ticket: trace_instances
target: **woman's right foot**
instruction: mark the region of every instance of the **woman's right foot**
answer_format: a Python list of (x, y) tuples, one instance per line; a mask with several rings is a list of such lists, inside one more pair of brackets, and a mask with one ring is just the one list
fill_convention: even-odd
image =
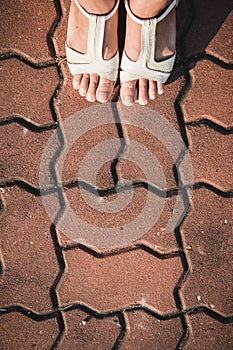
[[(98, 101), (103, 103), (108, 101), (113, 91), (114, 86), (114, 82), (98, 75), (99, 74), (76, 74), (73, 78), (73, 88), (79, 91), (79, 94), (84, 97), (90, 102)], [(73, 0), (71, 0), (71, 4), (68, 22), (67, 37), (67, 46), (80, 53), (86, 53), (87, 47), (87, 40), (89, 24), (89, 20), (79, 9)], [(103, 48), (103, 59), (107, 60), (113, 57), (118, 50), (118, 39), (117, 35), (118, 19), (118, 10), (111, 18), (106, 21)], [(88, 13), (95, 14), (105, 14), (111, 11), (115, 4), (115, 0), (96, 1), (86, 0), (78, 0), (80, 4)]]

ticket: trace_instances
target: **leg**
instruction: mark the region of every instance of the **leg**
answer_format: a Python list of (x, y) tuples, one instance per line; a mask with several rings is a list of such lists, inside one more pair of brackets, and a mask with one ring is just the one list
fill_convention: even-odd
[[(102, 77), (100, 77), (96, 74), (76, 74), (73, 79), (73, 85), (74, 89), (78, 90), (80, 95), (86, 97), (87, 101), (93, 102), (97, 100), (100, 102), (107, 102), (113, 90), (114, 82)], [(73, 0), (72, 1), (69, 16), (67, 34), (67, 45), (71, 48), (81, 53), (85, 53), (87, 48), (87, 37), (89, 21), (80, 11)], [(106, 22), (105, 31), (103, 50), (103, 58), (107, 60), (114, 56), (118, 49), (117, 29), (118, 21), (118, 12)], [(116, 0), (100, 0), (96, 1), (86, 0), (79, 0), (80, 5), (89, 13), (98, 14), (104, 14), (109, 12), (114, 6)]]
[[(121, 94), (122, 102), (126, 105), (131, 105), (135, 102), (139, 102), (142, 106), (148, 103), (148, 98), (155, 99), (157, 94), (163, 94), (163, 83), (149, 80), (140, 77), (138, 84), (138, 91), (136, 86), (137, 80), (122, 83), (121, 90)], [(155, 60), (160, 61), (173, 55), (175, 51), (176, 37), (176, 25), (175, 8), (162, 21), (158, 23), (157, 30), (157, 37), (155, 55)], [(137, 61), (141, 50), (141, 25), (135, 22), (128, 16), (127, 17), (125, 47), (125, 51), (128, 57), (133, 61)], [(147, 0), (145, 3), (139, 0), (130, 0), (130, 8), (135, 15), (141, 18), (151, 18), (158, 15), (170, 4), (171, 0)]]

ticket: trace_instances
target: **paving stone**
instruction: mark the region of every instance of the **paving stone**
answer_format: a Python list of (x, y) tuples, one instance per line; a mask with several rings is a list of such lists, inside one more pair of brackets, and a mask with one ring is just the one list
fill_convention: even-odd
[[(229, 63), (233, 61), (233, 53), (231, 49), (231, 48), (233, 44), (232, 35), (231, 35), (233, 27), (232, 28), (233, 18), (233, 12), (231, 11), (221, 26), (219, 30), (209, 44), (207, 48), (207, 53), (211, 54)], [(229, 3), (230, 5), (230, 0)]]
[(196, 55), (209, 50), (213, 51), (217, 55), (232, 62), (232, 53), (231, 49), (232, 45), (228, 45), (232, 39), (230, 19), (228, 17), (232, 9), (232, 2), (229, 0), (224, 1), (212, 0), (200, 1), (202, 0), (194, 0), (193, 20), (190, 27), (185, 36), (183, 42), (183, 48), (186, 56)]
[(177, 311), (173, 293), (182, 272), (181, 260), (177, 257), (172, 259), (159, 259), (143, 250), (136, 250), (102, 258), (96, 257), (80, 249), (65, 251), (65, 259), (68, 267), (61, 280), (57, 289), (61, 306), (73, 303), (83, 303), (100, 312), (108, 312), (112, 310), (124, 309), (135, 304), (150, 305), (161, 313), (168, 313)]
[(38, 125), (42, 125), (46, 123), (52, 123), (54, 120), (50, 108), (50, 101), (59, 83), (59, 79), (57, 69), (53, 67), (42, 69), (35, 69), (17, 59), (12, 58), (1, 62), (1, 67), (0, 74), (2, 101), (0, 111), (1, 118), (7, 119), (5, 118), (15, 115), (20, 116)]
[(70, 0), (60, 0), (60, 3), (62, 11), (62, 17), (59, 22), (55, 30), (53, 37), (53, 42), (57, 56), (58, 56), (62, 57), (66, 55), (65, 49), (66, 35), (67, 29), (68, 19), (70, 4)]
[(41, 198), (33, 195), (17, 187), (9, 187), (2, 195), (5, 205), (5, 209), (1, 215), (0, 227), (1, 235), (1, 247), (3, 263), (3, 273), (0, 280), (1, 308), (13, 305), (22, 305), (33, 310), (38, 313), (43, 313), (48, 312), (53, 308), (50, 296), (50, 290), (59, 271), (59, 267), (50, 233), (50, 221), (46, 214), (42, 205)]
[[(0, 127), (0, 147), (1, 151), (0, 156), (0, 181), (3, 182), (12, 179), (20, 179), (31, 184), (39, 189), (39, 180), (40, 164), (43, 152), (46, 145), (53, 132), (54, 131), (48, 131), (41, 133), (30, 132), (28, 129), (15, 123), (11, 123)], [(44, 174), (48, 174), (48, 185), (52, 185), (55, 181), (49, 175), (49, 168), (47, 163), (44, 167)], [(54, 143), (54, 149), (59, 148), (59, 140), (56, 145)]]
[(154, 250), (164, 253), (177, 252), (179, 248), (174, 231), (174, 226), (179, 224), (179, 219), (182, 218), (183, 209), (182, 202), (179, 198), (174, 197), (165, 199), (157, 197), (155, 193), (148, 193), (146, 189), (139, 187), (134, 188), (134, 191), (126, 191), (113, 194), (97, 199), (89, 192), (83, 188), (81, 192), (76, 187), (64, 191), (66, 202), (69, 204), (73, 215), (81, 221), (75, 222), (67, 209), (58, 226), (58, 231), (60, 244), (65, 247), (80, 242), (96, 250), (100, 250), (104, 251), (121, 246), (130, 246), (136, 244), (144, 244)]
[[(233, 113), (231, 99), (232, 101), (233, 77), (233, 71), (224, 69), (207, 60), (197, 62), (195, 68), (190, 71), (192, 78), (192, 86), (188, 92), (183, 102), (184, 117), (186, 122), (190, 122), (204, 119), (208, 119), (226, 128), (233, 126)], [(224, 90), (224, 99), (222, 93)]]
[[(97, 127), (92, 126), (92, 125), (82, 132), (80, 132), (82, 122), (81, 124), (77, 118), (77, 125), (74, 125), (72, 129), (77, 128), (77, 133), (74, 133), (74, 138), (75, 140), (71, 148), (67, 147), (67, 154), (64, 161), (64, 165), (62, 173), (62, 178), (63, 182), (70, 182), (79, 178), (87, 182), (100, 189), (106, 189), (114, 186), (113, 171), (111, 168), (114, 160), (118, 153), (121, 146), (121, 141), (118, 134), (114, 119), (108, 121), (113, 123), (112, 124), (104, 125)], [(63, 132), (66, 139), (69, 143), (69, 128)]]
[(189, 322), (191, 329), (190, 343), (186, 346), (188, 350), (199, 350), (211, 348), (214, 349), (228, 350), (231, 349), (233, 341), (233, 324), (225, 324), (218, 321), (212, 318), (207, 315), (202, 313), (198, 313), (190, 316), (189, 318)]
[(182, 335), (182, 326), (181, 322), (179, 318), (168, 320), (161, 320), (157, 319), (151, 315), (141, 310), (137, 310), (127, 313), (128, 325), (129, 330), (123, 342), (122, 347), (123, 350), (141, 350), (164, 349), (171, 350), (176, 348), (178, 342)]
[(136, 106), (129, 108), (119, 104), (119, 114), (124, 131), (124, 135), (126, 140), (126, 148), (121, 158), (132, 159), (138, 168), (141, 168), (147, 178), (146, 178), (139, 172), (137, 176), (136, 167), (132, 168), (132, 164), (120, 161), (117, 167), (120, 177), (126, 178), (131, 180), (136, 180), (140, 178), (145, 181), (148, 182), (161, 189), (167, 189), (176, 188), (177, 186), (173, 171), (173, 167), (181, 152), (185, 147), (181, 137), (172, 123), (162, 114), (144, 107)]
[(0, 340), (1, 350), (6, 350), (15, 349), (19, 350), (32, 349), (37, 349), (46, 350), (52, 347), (53, 344), (59, 333), (58, 325), (55, 318), (46, 320), (41, 322), (37, 322), (17, 312), (6, 314), (0, 316), (0, 334), (1, 342)]
[(233, 315), (232, 294), (232, 245), (233, 241), (231, 228), (232, 212), (232, 199), (220, 197), (216, 194), (205, 189), (194, 190), (192, 199), (193, 205), (189, 216), (184, 223), (182, 230), (188, 254), (188, 260), (190, 263), (190, 273), (182, 287), (182, 291), (185, 304), (185, 308), (204, 305), (217, 312), (227, 315)]
[(187, 131), (190, 144), (190, 153), (193, 169), (195, 182), (203, 181), (209, 183), (223, 191), (230, 191), (232, 188), (232, 176), (230, 164), (231, 164), (231, 157), (230, 157), (232, 145), (232, 135), (225, 135), (211, 128), (204, 125), (202, 125), (195, 127), (188, 127)]
[(33, 2), (26, 0), (16, 1), (18, 0), (10, 0), (6, 2), (1, 2), (0, 7), (0, 11), (2, 14), (2, 18), (0, 26), (1, 38), (1, 45), (0, 52), (11, 51), (17, 52), (19, 54), (25, 56), (29, 59), (37, 62), (41, 62), (51, 60), (53, 53), (51, 46), (50, 32), (57, 17), (56, 9), (53, 1), (39, 0)]
[(105, 350), (112, 349), (115, 342), (121, 330), (118, 317), (110, 317), (102, 319), (98, 319), (91, 316), (83, 311), (77, 309), (72, 311), (66, 312), (64, 316), (65, 320), (66, 328), (66, 332), (62, 340), (57, 349), (67, 350), (75, 348), (86, 350), (90, 350), (94, 349)]

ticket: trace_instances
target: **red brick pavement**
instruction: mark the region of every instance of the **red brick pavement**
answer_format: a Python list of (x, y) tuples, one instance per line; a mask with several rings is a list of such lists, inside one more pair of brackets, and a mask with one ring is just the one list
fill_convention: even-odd
[[(231, 154), (233, 117), (232, 108), (232, 1), (194, 0), (182, 1), (177, 10), (178, 26), (177, 49), (177, 64), (163, 94), (146, 107), (124, 109), (121, 104), (104, 106), (95, 103), (91, 110), (87, 109), (90, 105), (71, 88), (71, 78), (65, 62), (57, 64), (65, 54), (64, 48), (70, 0), (38, 1), (11, 1), (0, 3), (2, 16), (0, 58), (1, 62), (0, 155), (0, 350), (59, 349), (121, 349), (134, 350), (171, 349), (230, 350), (233, 344), (232, 263), (232, 195)], [(156, 139), (151, 133), (137, 126), (141, 119), (146, 124), (153, 113), (165, 118), (186, 147), (186, 151), (179, 154), (166, 133), (166, 127), (159, 131), (163, 136), (162, 140)], [(76, 129), (86, 126), (87, 130), (73, 145), (65, 158), (61, 181), (64, 186), (59, 186), (59, 166), (69, 138), (63, 123), (78, 111)], [(90, 161), (88, 170), (78, 186), (78, 172), (91, 149), (114, 139), (114, 144), (104, 153), (100, 151), (97, 157)], [(41, 183), (40, 172), (41, 160), (45, 147), (55, 130), (60, 130), (51, 147), (56, 153), (53, 159), (43, 159), (44, 169), (48, 178), (46, 183)], [(67, 225), (65, 218), (67, 203), (86, 226), (74, 226), (73, 233), (67, 236), (63, 230)], [(149, 197), (162, 208), (156, 220), (151, 224), (152, 211), (141, 215)], [(116, 245), (98, 244), (102, 228), (113, 229)], [(93, 206), (96, 201), (92, 193), (93, 204), (84, 201), (95, 189), (99, 190), (98, 204), (113, 208), (109, 211), (99, 211)], [(131, 200), (125, 208), (115, 212), (113, 204), (125, 197), (125, 193), (132, 194)], [(92, 131), (88, 123), (81, 124), (82, 115), (101, 121), (103, 125), (94, 125)], [(48, 216), (44, 202), (48, 197), (53, 199), (51, 207), (53, 224)], [(143, 149), (135, 155), (136, 141), (148, 151), (148, 161)], [(193, 168), (193, 177), (185, 171), (189, 157)], [(121, 244), (116, 235), (135, 238)], [(96, 161), (100, 166), (95, 178), (91, 177)], [(88, 240), (94, 227), (98, 228), (95, 240)], [(119, 86), (116, 86), (113, 102), (119, 101)], [(174, 216), (176, 222), (167, 229), (167, 222)], [(161, 180), (159, 170), (162, 169), (167, 184)]]

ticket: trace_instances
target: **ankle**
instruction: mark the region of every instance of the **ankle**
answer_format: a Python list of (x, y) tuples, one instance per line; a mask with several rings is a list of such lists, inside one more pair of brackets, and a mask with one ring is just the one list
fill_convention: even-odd
[(98, 14), (96, 15), (106, 14), (112, 10), (115, 4), (115, 0), (100, 0), (96, 1), (88, 0), (78, 0), (78, 1), (83, 8), (88, 12), (92, 14)]
[(146, 3), (142, 3), (142, 1), (140, 0), (128, 0), (130, 8), (134, 15), (140, 18), (151, 18), (157, 16), (170, 4), (172, 0), (147, 0)]

